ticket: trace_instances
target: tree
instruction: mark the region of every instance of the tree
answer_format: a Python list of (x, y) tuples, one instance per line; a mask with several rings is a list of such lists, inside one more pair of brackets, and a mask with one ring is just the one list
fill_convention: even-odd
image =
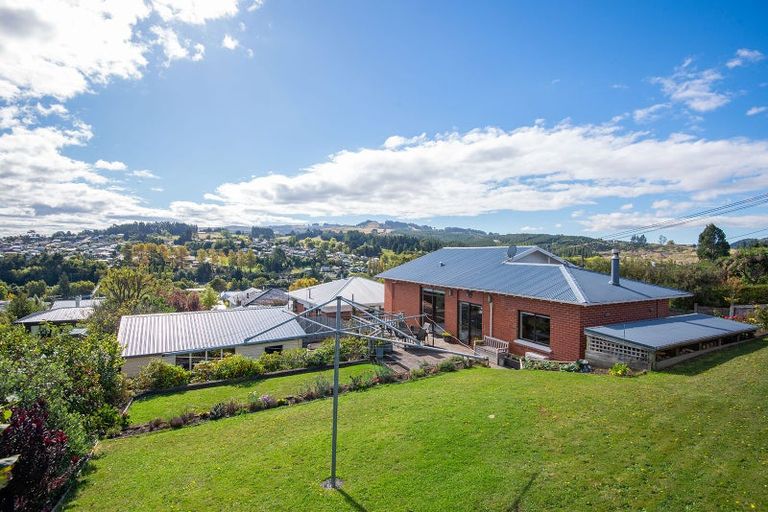
[(82, 295), (90, 295), (94, 290), (96, 285), (91, 281), (84, 280), (82, 281), (77, 281), (70, 283), (69, 290), (70, 288), (70, 292), (73, 296)]
[(659, 245), (665, 245), (667, 241), (667, 238), (663, 235), (659, 235), (659, 237), (658, 241)]
[(698, 242), (697, 253), (700, 260), (706, 260), (713, 261), (721, 257), (728, 256), (730, 252), (730, 246), (723, 231), (714, 224), (708, 224), (699, 236)]
[(205, 310), (209, 310), (213, 308), (218, 303), (219, 297), (217, 293), (210, 287), (207, 287), (200, 298), (200, 302)]
[(728, 295), (723, 298), (729, 303), (730, 309), (730, 314), (733, 315), (733, 307), (738, 301), (742, 292), (743, 288), (743, 282), (738, 278), (733, 276), (726, 279), (726, 286)]
[(26, 284), (26, 290), (28, 295), (32, 297), (37, 297), (41, 298), (45, 296), (47, 291), (47, 286), (44, 280), (36, 280), (35, 281), (31, 281)]
[(113, 302), (118, 305), (122, 305), (131, 302), (136, 302), (144, 300), (157, 292), (158, 286), (157, 280), (143, 267), (136, 268), (124, 267), (110, 269), (100, 283), (100, 290), (104, 295), (108, 301)]
[(5, 311), (11, 316), (11, 320), (22, 318), (32, 313), (43, 309), (43, 305), (39, 300), (29, 299), (26, 293), (19, 293), (12, 298)]
[(217, 292), (224, 292), (227, 288), (227, 282), (223, 278), (219, 277), (215, 277), (215, 278), (211, 280), (208, 286)]
[(318, 280), (314, 278), (311, 277), (307, 278), (302, 278), (298, 279), (291, 284), (289, 288), (289, 291), (297, 290), (298, 289), (310, 287), (319, 284)]
[(66, 273), (62, 273), (58, 283), (58, 291), (60, 295), (64, 298), (68, 298), (71, 292), (70, 289), (70, 284), (69, 279)]

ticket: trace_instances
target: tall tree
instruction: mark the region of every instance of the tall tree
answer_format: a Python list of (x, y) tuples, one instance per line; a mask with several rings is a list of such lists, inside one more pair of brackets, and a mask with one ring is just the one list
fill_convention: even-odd
[(71, 292), (70, 289), (70, 284), (68, 276), (66, 273), (62, 273), (58, 283), (58, 290), (60, 295), (64, 298), (68, 298)]
[(100, 290), (108, 300), (116, 304), (121, 305), (130, 302), (143, 300), (154, 294), (157, 290), (157, 283), (154, 277), (144, 268), (119, 267), (110, 269), (100, 283)]
[(699, 259), (713, 261), (720, 257), (728, 256), (730, 251), (730, 246), (723, 231), (714, 224), (708, 224), (699, 236), (698, 242), (697, 253)]

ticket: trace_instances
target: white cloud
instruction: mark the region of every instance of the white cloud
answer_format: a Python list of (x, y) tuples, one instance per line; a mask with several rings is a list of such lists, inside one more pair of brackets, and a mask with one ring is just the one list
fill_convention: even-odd
[(562, 224), (560, 223), (556, 223), (554, 226), (557, 228), (561, 228), (562, 226)]
[(247, 11), (252, 12), (257, 10), (263, 6), (264, 2), (264, 0), (255, 0), (247, 7)]
[(130, 173), (131, 176), (136, 177), (142, 179), (159, 179), (161, 178), (149, 170), (135, 170)]
[(151, 0), (152, 5), (163, 20), (168, 21), (178, 21), (191, 24), (205, 24), (207, 21), (234, 16), (238, 11), (238, 0)]
[(205, 46), (204, 45), (200, 43), (196, 43), (193, 47), (194, 52), (193, 53), (191, 57), (192, 61), (199, 61), (203, 59), (204, 57), (205, 50)]
[(249, 48), (247, 50), (246, 48), (246, 53), (249, 58), (253, 58), (254, 54), (253, 50)]
[(734, 57), (725, 64), (729, 68), (734, 68), (744, 66), (748, 64), (757, 62), (765, 58), (764, 54), (757, 50), (743, 48), (737, 50)]
[(731, 100), (728, 94), (713, 90), (715, 86), (724, 77), (714, 69), (707, 69), (699, 71), (692, 68), (692, 60), (689, 58), (668, 77), (654, 77), (651, 82), (661, 85), (663, 93), (673, 102), (683, 104), (688, 108), (697, 112), (708, 112), (722, 107)]
[(615, 84), (611, 84), (611, 88), (616, 89), (626, 89), (630, 88), (625, 84), (619, 83), (613, 83)]
[(154, 192), (162, 192), (165, 190), (161, 187), (151, 187), (150, 190)]
[(629, 198), (670, 193), (686, 193), (695, 201), (709, 200), (725, 194), (745, 193), (768, 187), (768, 142), (743, 140), (712, 140), (676, 135), (661, 140), (638, 132), (621, 133), (616, 127), (562, 125), (551, 128), (535, 125), (508, 131), (493, 128), (442, 134), (430, 138), (419, 136), (413, 144), (403, 143), (414, 139), (398, 136), (390, 137), (383, 147), (340, 152), (293, 175), (275, 173), (241, 182), (223, 184), (205, 198), (208, 202), (260, 211), (290, 211), (297, 215), (316, 217), (359, 214), (386, 215), (404, 218), (427, 218), (442, 215), (473, 215), (502, 211), (531, 211), (554, 210), (596, 203), (606, 198)]
[(635, 207), (634, 206), (633, 203), (626, 203), (621, 206), (620, 209), (624, 211), (631, 210)]
[(166, 58), (165, 63), (166, 67), (170, 65), (173, 60), (184, 59), (189, 57), (189, 52), (187, 48), (181, 44), (175, 31), (169, 27), (154, 26), (149, 30), (158, 37), (153, 42), (161, 47)]
[[(33, 2), (22, 0), (4, 0), (0, 6), (0, 99), (15, 101), (25, 98), (39, 98), (47, 96), (65, 100), (116, 79), (140, 79), (148, 62), (147, 57), (153, 44), (161, 46), (167, 62), (188, 56), (189, 42), (181, 43), (175, 31), (167, 25), (155, 25), (145, 32), (139, 29), (140, 24), (150, 19), (155, 12), (165, 22), (196, 24), (233, 15), (237, 12), (237, 0), (122, 0), (114, 2), (40, 0)], [(202, 57), (202, 52), (196, 51), (197, 60)]]
[(539, 232), (543, 231), (543, 227), (539, 226), (522, 226), (520, 229), (521, 232), (534, 232), (538, 231)]
[(126, 169), (126, 164), (120, 161), (106, 161), (100, 159), (95, 162), (94, 167), (99, 169), (117, 171), (122, 171)]
[(640, 123), (648, 123), (656, 120), (660, 118), (660, 112), (669, 108), (669, 105), (665, 104), (656, 104), (649, 107), (641, 109), (638, 109), (633, 112), (633, 118), (635, 122)]
[(238, 26), (241, 32), (245, 32), (246, 31), (246, 27), (245, 23), (241, 21), (242, 22), (239, 22)]
[(768, 111), (768, 107), (764, 106), (754, 106), (747, 110), (746, 115), (748, 116), (752, 116), (760, 114), (764, 112)]
[(227, 49), (232, 50), (236, 49), (239, 45), (239, 41), (228, 34), (226, 34), (223, 39), (221, 45), (222, 47)]

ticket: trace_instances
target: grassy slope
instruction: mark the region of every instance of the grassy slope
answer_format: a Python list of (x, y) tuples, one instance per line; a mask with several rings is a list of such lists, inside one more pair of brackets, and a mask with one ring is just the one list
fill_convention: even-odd
[(102, 443), (67, 510), (560, 510), (681, 510), (766, 509), (768, 505), (768, 379), (768, 348), (765, 341), (756, 341), (669, 372), (628, 379), (594, 375), (476, 369), (341, 396), (339, 474), (346, 482), (342, 493), (320, 489), (319, 482), (328, 476), (330, 401), (325, 400), (217, 421), (194, 427)]
[[(261, 395), (269, 394), (276, 398), (281, 398), (298, 392), (306, 384), (312, 384), (320, 373), (325, 376), (328, 380), (332, 380), (333, 372), (329, 371), (317, 372), (253, 381), (188, 391), (166, 395), (156, 395), (136, 400), (129, 409), (130, 422), (135, 425), (146, 423), (158, 417), (167, 420), (188, 410), (199, 412), (208, 411), (214, 404), (231, 399), (247, 402), (250, 392), (257, 392)], [(374, 374), (374, 365), (368, 364), (340, 368), (340, 379), (341, 383), (348, 383), (350, 375)]]

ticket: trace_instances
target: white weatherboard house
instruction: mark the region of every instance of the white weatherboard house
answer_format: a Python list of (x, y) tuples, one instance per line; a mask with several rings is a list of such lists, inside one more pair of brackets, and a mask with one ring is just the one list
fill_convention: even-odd
[[(122, 356), (126, 360), (122, 370), (129, 376), (134, 376), (153, 359), (160, 358), (166, 362), (190, 369), (197, 363), (221, 358), (228, 354), (239, 354), (249, 357), (256, 358), (263, 354), (301, 347), (306, 333), (295, 319), (293, 314), (284, 308), (245, 308), (213, 311), (132, 315), (122, 317), (117, 339), (123, 350)], [(245, 341), (253, 336), (278, 325), (275, 329), (253, 339)]]

